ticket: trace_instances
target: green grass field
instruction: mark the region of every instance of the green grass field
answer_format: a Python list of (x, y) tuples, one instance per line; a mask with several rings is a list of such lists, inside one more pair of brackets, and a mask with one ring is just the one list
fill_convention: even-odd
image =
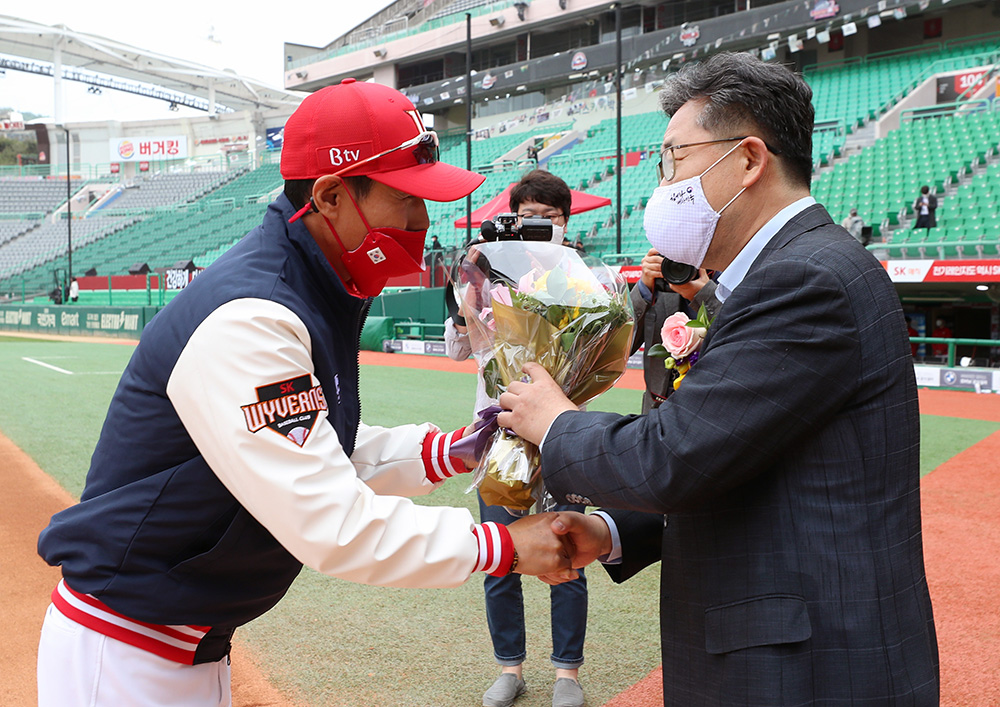
[[(492, 658), (479, 577), (453, 590), (398, 590), (355, 585), (304, 570), (284, 600), (265, 616), (236, 633), (259, 655), (272, 683), (309, 705), (442, 707), (476, 705), (498, 671)], [(53, 342), (0, 336), (0, 429), (73, 495), (80, 496), (91, 452), (119, 377), (134, 348), (106, 343)], [(586, 662), (580, 673), (590, 704), (599, 706), (658, 666), (658, 569), (651, 568), (623, 585), (615, 587), (598, 566), (589, 570), (590, 600)], [(467, 422), (474, 400), (473, 375), (397, 368), (362, 367), (363, 414), (367, 423), (385, 425), (426, 420), (451, 430)], [(518, 702), (519, 707), (550, 705), (551, 670), (547, 586), (536, 580), (524, 578), (529, 653), (524, 672), (530, 692)], [(923, 415), (921, 473), (925, 473), (1000, 428), (1000, 424)], [(475, 512), (475, 495), (466, 493), (468, 481), (459, 476), (419, 503), (464, 506)], [(589, 407), (625, 413), (639, 410), (639, 391), (611, 390)]]

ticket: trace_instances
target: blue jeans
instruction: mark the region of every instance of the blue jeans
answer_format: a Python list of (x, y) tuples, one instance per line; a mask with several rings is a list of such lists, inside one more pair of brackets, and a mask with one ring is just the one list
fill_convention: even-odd
[[(503, 666), (519, 666), (526, 658), (524, 606), (520, 575), (515, 573), (504, 577), (485, 576), (484, 584), (488, 624), (497, 663)], [(588, 605), (587, 587), (583, 569), (579, 569), (579, 579), (550, 587), (550, 610), (553, 651), (550, 659), (556, 668), (575, 669), (582, 665)], [(492, 521), (506, 525), (518, 519), (500, 506), (487, 506), (479, 496), (480, 515), (483, 522)], [(556, 505), (553, 510), (584, 512), (584, 505)]]

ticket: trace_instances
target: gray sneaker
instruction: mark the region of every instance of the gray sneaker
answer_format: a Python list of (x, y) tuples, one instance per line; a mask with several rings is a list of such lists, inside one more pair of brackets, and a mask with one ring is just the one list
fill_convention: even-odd
[(554, 684), (552, 704), (553, 707), (584, 707), (585, 702), (582, 688), (579, 682), (569, 678), (558, 678)]
[(514, 704), (515, 700), (526, 692), (526, 685), (524, 681), (512, 673), (502, 673), (490, 688), (483, 694), (483, 707), (510, 707)]

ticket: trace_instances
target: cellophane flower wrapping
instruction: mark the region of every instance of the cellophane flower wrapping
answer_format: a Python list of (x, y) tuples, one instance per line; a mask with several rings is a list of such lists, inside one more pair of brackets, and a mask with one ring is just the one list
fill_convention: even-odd
[[(474, 356), (478, 362), (487, 393), (495, 402), (512, 381), (524, 379), (522, 368), (527, 361), (542, 365), (576, 406), (585, 404), (614, 385), (626, 369), (633, 335), (633, 313), (627, 285), (621, 276), (598, 259), (557, 244), (526, 241), (497, 241), (470, 245), (451, 279), (457, 300), (462, 303)], [(541, 484), (539, 471), (540, 453), (537, 446), (501, 428), (494, 431), (474, 472), (470, 490), (478, 488), (485, 503), (525, 511), (537, 500)]]

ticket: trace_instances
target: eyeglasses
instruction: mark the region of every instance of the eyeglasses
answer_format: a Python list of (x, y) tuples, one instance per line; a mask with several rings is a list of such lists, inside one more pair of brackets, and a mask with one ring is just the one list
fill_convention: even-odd
[(660, 182), (673, 179), (675, 174), (675, 166), (674, 151), (683, 148), (743, 140), (748, 136), (736, 137), (703, 141), (669, 146), (662, 149), (660, 153), (660, 160), (657, 166), (658, 177)]
[(360, 166), (378, 159), (395, 152), (412, 147), (414, 156), (418, 165), (435, 163), (439, 161), (439, 141), (436, 132), (430, 131), (425, 131), (397, 146), (358, 161), (334, 173), (335, 176), (340, 176)]
[[(669, 181), (673, 179), (675, 175), (675, 164), (674, 151), (678, 149), (711, 144), (744, 140), (750, 136), (735, 137), (703, 141), (677, 145), (673, 145), (663, 148), (660, 154), (660, 160), (657, 165), (658, 181), (661, 182), (665, 180)], [(781, 154), (780, 150), (775, 149), (765, 142), (764, 145), (771, 153), (777, 155)]]

